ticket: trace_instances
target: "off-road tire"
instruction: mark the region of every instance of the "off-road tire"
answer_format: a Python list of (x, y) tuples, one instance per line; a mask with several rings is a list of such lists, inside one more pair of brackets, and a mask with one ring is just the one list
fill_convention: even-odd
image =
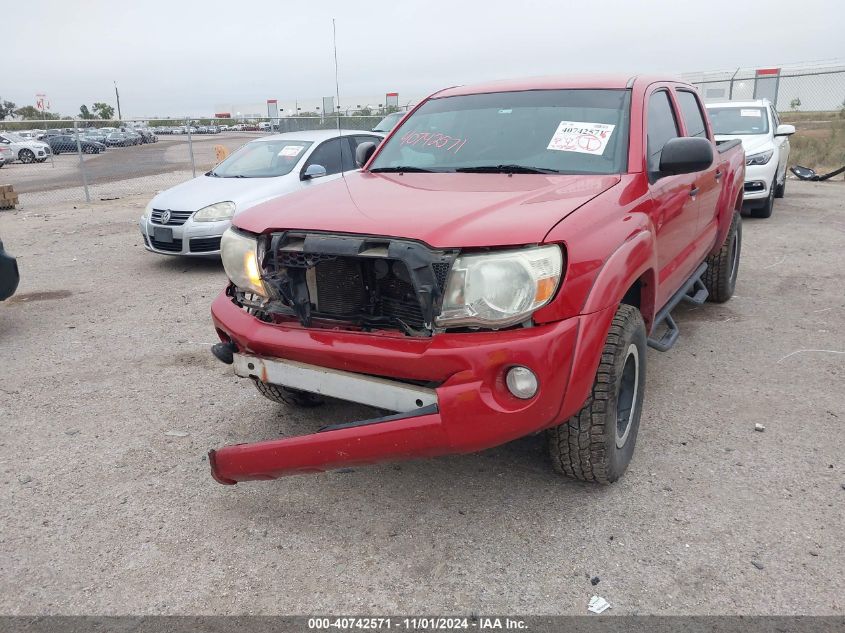
[(773, 212), (774, 200), (777, 197), (776, 192), (776, 180), (773, 180), (770, 187), (770, 195), (767, 197), (763, 206), (759, 208), (753, 208), (749, 210), (749, 214), (751, 217), (763, 219), (771, 217)]
[(735, 212), (726, 239), (718, 252), (709, 256), (706, 260), (708, 266), (702, 277), (703, 282), (708, 291), (708, 302), (723, 303), (729, 300), (734, 293), (740, 261), (742, 238), (742, 222), (739, 213)]
[(27, 149), (23, 149), (18, 153), (18, 158), (21, 163), (29, 164), (35, 162), (35, 154), (31, 150)]
[[(640, 311), (634, 306), (623, 304), (616, 311), (603, 350), (592, 390), (580, 412), (561, 425), (548, 430), (547, 435), (550, 455), (553, 466), (560, 473), (579, 480), (607, 484), (614, 482), (624, 473), (632, 457), (637, 437), (644, 393), (646, 348), (646, 330)], [(626, 423), (625, 430), (620, 438), (619, 417)], [(629, 363), (633, 361), (635, 374), (631, 385)], [(627, 416), (619, 414), (625, 411), (626, 405), (630, 412)]]
[(775, 186), (775, 198), (781, 199), (785, 197), (785, 193), (786, 189), (787, 181), (786, 175), (784, 175), (784, 179), (782, 184)]
[(321, 405), (324, 401), (321, 396), (308, 392), (292, 389), (283, 386), (263, 382), (254, 378), (253, 381), (258, 391), (265, 397), (274, 402), (291, 406), (305, 408), (311, 408)]

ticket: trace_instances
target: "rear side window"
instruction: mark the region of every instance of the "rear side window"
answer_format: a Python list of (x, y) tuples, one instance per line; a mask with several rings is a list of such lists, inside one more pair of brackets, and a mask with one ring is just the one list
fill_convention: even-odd
[(677, 97), (680, 108), (686, 127), (688, 136), (695, 137), (707, 137), (706, 128), (701, 110), (695, 95), (688, 91), (677, 91)]
[(668, 141), (679, 136), (678, 125), (666, 90), (662, 90), (652, 94), (649, 99), (648, 108), (647, 131), (647, 148), (648, 156), (647, 165), (649, 173), (655, 173), (659, 172), (660, 157), (663, 148)]

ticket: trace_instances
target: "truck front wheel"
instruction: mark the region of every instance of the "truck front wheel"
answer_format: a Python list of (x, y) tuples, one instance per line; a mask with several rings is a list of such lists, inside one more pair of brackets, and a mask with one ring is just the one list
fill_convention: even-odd
[(265, 397), (274, 402), (296, 407), (311, 408), (323, 404), (323, 398), (317, 394), (289, 388), (283, 386), (263, 382), (257, 379), (253, 379), (255, 385), (258, 391)]
[(632, 457), (637, 437), (642, 407), (646, 370), (646, 329), (639, 309), (622, 303), (617, 310), (604, 346), (591, 393), (580, 411), (566, 422), (547, 431), (551, 461), (558, 472), (576, 479), (607, 484), (616, 481), (625, 471)]

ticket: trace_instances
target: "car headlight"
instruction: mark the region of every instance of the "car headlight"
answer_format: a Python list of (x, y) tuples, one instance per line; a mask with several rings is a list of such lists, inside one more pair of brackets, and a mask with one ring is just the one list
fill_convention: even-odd
[(753, 154), (746, 157), (746, 166), (755, 165), (763, 165), (767, 164), (773, 155), (773, 149), (771, 149), (766, 151), (758, 153)]
[(141, 217), (141, 219), (145, 221), (149, 219), (153, 208), (152, 199), (146, 206)]
[(540, 247), (459, 256), (454, 263), (448, 280), (440, 315), (434, 320), (438, 327), (468, 326), (498, 328), (510, 326), (524, 321), (530, 314), (550, 301), (560, 282), (563, 258), (560, 247), (552, 245)]
[(229, 228), (223, 234), (221, 241), (221, 259), (227, 276), (234, 285), (243, 290), (247, 290), (266, 297), (267, 292), (261, 279), (261, 274), (257, 252), (257, 240)]
[(235, 211), (235, 202), (227, 201), (213, 204), (201, 209), (194, 214), (193, 219), (200, 222), (216, 222), (231, 219)]

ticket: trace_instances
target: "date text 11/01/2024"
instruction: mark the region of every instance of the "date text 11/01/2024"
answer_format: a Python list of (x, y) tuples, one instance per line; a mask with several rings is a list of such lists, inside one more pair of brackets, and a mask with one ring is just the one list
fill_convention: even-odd
[(406, 617), (401, 618), (391, 617), (340, 617), (336, 618), (326, 617), (308, 618), (308, 630), (366, 630), (391, 629), (422, 630), (464, 630), (468, 629), (491, 630), (527, 630), (527, 623), (520, 618), (498, 617)]

